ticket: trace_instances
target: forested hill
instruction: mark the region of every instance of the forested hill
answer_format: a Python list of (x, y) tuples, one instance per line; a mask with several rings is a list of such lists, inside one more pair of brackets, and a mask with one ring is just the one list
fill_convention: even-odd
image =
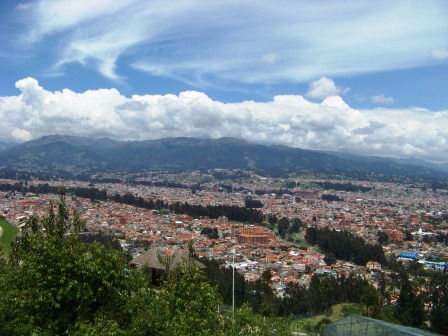
[(0, 165), (6, 168), (29, 170), (37, 169), (49, 172), (56, 170), (76, 171), (115, 170), (166, 169), (173, 170), (190, 170), (204, 168), (238, 168), (255, 170), (265, 174), (279, 176), (287, 173), (302, 171), (332, 173), (340, 173), (356, 177), (368, 174), (376, 174), (444, 178), (448, 177), (448, 173), (431, 167), (407, 163), (396, 160), (377, 157), (359, 156), (345, 154), (327, 153), (283, 146), (269, 146), (251, 143), (233, 138), (209, 139), (185, 138), (168, 138), (156, 140), (118, 142), (107, 138), (97, 139), (59, 135), (50, 135), (5, 149), (0, 151)]

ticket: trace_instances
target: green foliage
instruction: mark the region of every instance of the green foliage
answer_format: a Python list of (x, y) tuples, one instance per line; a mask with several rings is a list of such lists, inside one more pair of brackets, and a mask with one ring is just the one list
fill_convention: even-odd
[(218, 229), (216, 228), (215, 228), (206, 227), (201, 230), (201, 235), (205, 235), (206, 236), (210, 239), (218, 239), (219, 237)]
[(271, 274), (270, 270), (265, 270), (262, 274), (260, 278), (253, 283), (248, 283), (246, 286), (245, 300), (254, 311), (264, 316), (277, 316), (279, 313), (280, 300), (274, 293), (271, 287)]
[(306, 223), (305, 225), (299, 218), (294, 218), (293, 220), (292, 218), (290, 229), (289, 227), (289, 232), (290, 234), (297, 233), (302, 229), (306, 227)]
[(254, 199), (250, 196), (247, 196), (245, 199), (245, 207), (248, 208), (261, 208), (263, 207), (263, 203), (260, 200)]
[(331, 265), (335, 264), (337, 260), (334, 254), (335, 253), (329, 252), (325, 254), (324, 260), (326, 264), (331, 266)]
[(234, 336), (247, 335), (268, 336), (274, 335), (282, 336), (291, 335), (289, 320), (278, 319), (266, 317), (262, 317), (254, 314), (252, 310), (246, 306), (244, 306), (236, 312), (234, 317), (226, 316), (223, 321), (223, 335)]
[(430, 316), (430, 320), (432, 328), (433, 331), (441, 334), (442, 335), (448, 335), (448, 307), (443, 305), (436, 305), (431, 311)]
[[(278, 223), (278, 233), (282, 238), (286, 238), (287, 235), (291, 235), (298, 232), (303, 228), (307, 226), (298, 218), (290, 219), (287, 217), (283, 217), (277, 221), (277, 217), (275, 217), (275, 222)], [(267, 220), (271, 220), (270, 216)]]
[(363, 315), (362, 314), (362, 309), (359, 305), (353, 304), (345, 304), (341, 306), (341, 315), (345, 317), (350, 315), (351, 314)]
[(216, 313), (220, 299), (217, 292), (206, 279), (204, 275), (197, 269), (195, 264), (190, 261), (168, 273), (157, 291), (148, 290), (135, 297), (131, 303), (135, 315), (129, 329), (130, 334), (135, 335), (210, 335), (220, 328), (220, 316)]
[(130, 308), (133, 318), (127, 331), (129, 335), (237, 335), (285, 335), (289, 335), (289, 323), (281, 319), (264, 318), (253, 313), (252, 309), (246, 306), (236, 310), (234, 316), (228, 311), (221, 314), (217, 312), (221, 299), (216, 289), (196, 267), (191, 258), (187, 263), (168, 272), (159, 289), (144, 291), (130, 300)]
[(440, 272), (435, 271), (430, 273), (429, 282), (428, 289), (429, 287), (428, 295), (430, 296), (425, 299), (432, 303), (430, 313), (429, 319), (432, 328), (435, 332), (446, 335), (448, 334), (448, 274)]
[(309, 243), (311, 245), (316, 245), (318, 242), (318, 236), (319, 232), (317, 228), (313, 226), (312, 227), (308, 227), (306, 231), (305, 238), (308, 244)]
[(65, 206), (64, 193), (61, 191), (60, 200), (55, 206), (51, 201), (44, 218), (31, 217), (26, 224), (19, 239), (14, 244), (8, 265), (0, 282), (0, 334), (30, 334), (38, 331), (44, 334), (62, 334), (73, 330), (76, 325), (85, 321), (91, 322), (99, 316), (112, 316), (118, 320), (118, 314), (123, 301), (128, 294), (130, 281), (123, 271), (127, 266), (122, 254), (114, 251), (98, 243), (89, 244), (81, 243), (77, 233), (84, 227), (76, 212), (70, 214)]
[(336, 195), (328, 194), (322, 194), (321, 199), (327, 201), (331, 202), (336, 201), (341, 201), (345, 200), (343, 198)]
[(9, 255), (11, 243), (14, 242), (16, 234), (19, 232), (18, 228), (8, 223), (2, 218), (0, 218), (0, 226), (2, 229), (2, 233), (0, 236), (0, 249), (4, 250), (5, 255)]
[(344, 303), (340, 304), (337, 304), (330, 307), (325, 314), (316, 315), (312, 317), (306, 317), (291, 321), (291, 330), (297, 332), (304, 332), (308, 335), (316, 335), (320, 332), (322, 335), (322, 329), (323, 325), (337, 321), (344, 317), (354, 314), (362, 315), (362, 308), (360, 305), (351, 303)]
[(285, 217), (283, 217), (279, 220), (278, 225), (278, 233), (281, 237), (285, 237), (288, 231), (290, 226), (290, 222), (289, 218)]
[(84, 321), (79, 323), (75, 326), (75, 330), (72, 333), (72, 335), (79, 336), (99, 336), (97, 335), (106, 336), (125, 336), (127, 333), (120, 326), (117, 322), (110, 319), (99, 317), (94, 322)]
[(349, 277), (341, 276), (337, 277), (322, 275), (314, 275), (311, 281), (309, 288), (299, 284), (290, 283), (286, 286), (284, 298), (281, 300), (279, 310), (283, 316), (308, 316), (314, 314), (319, 314), (328, 311), (332, 305), (340, 303), (346, 303), (348, 302), (361, 304), (363, 292), (366, 287), (370, 286), (366, 280), (359, 276), (351, 275)]
[(380, 310), (379, 295), (377, 291), (374, 287), (369, 285), (364, 287), (362, 293), (361, 298), (360, 298), (362, 303), (366, 308), (366, 313), (365, 311), (367, 317), (375, 317), (374, 314)]
[(384, 244), (387, 243), (388, 239), (388, 237), (387, 233), (383, 231), (379, 231), (377, 235), (378, 239), (378, 243), (380, 244)]
[(381, 246), (377, 245), (366, 244), (364, 240), (360, 237), (356, 237), (351, 233), (347, 231), (340, 231), (332, 230), (327, 228), (323, 229), (318, 229), (314, 227), (308, 227), (306, 232), (305, 239), (312, 245), (317, 244), (324, 253), (332, 252), (337, 259), (342, 260), (350, 260), (359, 265), (365, 265), (369, 261), (377, 261), (383, 265), (386, 263), (386, 258), (382, 249)]
[[(221, 263), (216, 260), (201, 259), (201, 263), (202, 263), (207, 267), (203, 270), (208, 280), (218, 291), (223, 301), (223, 303), (230, 306), (232, 303), (232, 296), (233, 274), (231, 267), (222, 267), (222, 263)], [(235, 272), (235, 305), (238, 307), (242, 305), (244, 301), (246, 291), (248, 291), (244, 277), (244, 276), (237, 272)]]
[(271, 223), (272, 227), (274, 225), (278, 222), (278, 219), (276, 215), (274, 214), (269, 213), (267, 216), (267, 219), (270, 225)]
[(407, 272), (402, 270), (399, 274), (400, 284), (400, 295), (397, 301), (397, 305), (394, 311), (395, 317), (400, 323), (414, 327), (421, 328), (423, 324), (426, 319), (426, 313), (424, 309), (423, 297), (417, 294), (417, 288), (409, 279)]

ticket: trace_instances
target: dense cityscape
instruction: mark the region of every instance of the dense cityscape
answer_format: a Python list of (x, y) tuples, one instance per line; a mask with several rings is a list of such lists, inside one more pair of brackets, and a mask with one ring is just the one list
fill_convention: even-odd
[[(238, 170), (217, 170), (150, 174), (125, 183), (89, 182), (56, 179), (44, 181), (31, 177), (26, 180), (0, 179), (0, 208), (3, 218), (19, 228), (33, 215), (44, 216), (50, 201), (57, 201), (57, 189), (63, 187), (67, 192), (67, 207), (76, 209), (86, 224), (85, 232), (100, 232), (118, 240), (133, 266), (138, 265), (138, 257), (155, 248), (169, 254), (179, 250), (186, 254), (192, 251), (198, 260), (216, 260), (228, 269), (234, 268), (244, 282), (253, 284), (261, 281), (268, 270), (270, 287), (277, 298), (289, 296), (288, 286), (295, 285), (309, 288), (313, 278), (319, 275), (336, 278), (358, 276), (376, 288), (388, 305), (396, 305), (400, 295), (400, 288), (393, 289), (393, 261), (422, 271), (446, 273), (448, 255), (447, 192), (432, 180), (408, 183), (365, 181), (316, 177), (272, 178)], [(346, 239), (338, 233), (344, 233), (350, 239), (362, 239), (365, 249), (345, 254), (334, 243)], [(234, 209), (246, 209), (261, 214), (246, 220), (233, 220), (241, 217)], [(417, 281), (416, 293), (429, 292), (432, 282), (428, 281)], [(193, 216), (201, 209), (208, 209), (209, 216)], [(423, 310), (429, 313), (433, 302), (426, 302)], [(420, 327), (424, 327), (426, 322), (422, 319)], [(226, 177), (218, 181), (215, 176)]]

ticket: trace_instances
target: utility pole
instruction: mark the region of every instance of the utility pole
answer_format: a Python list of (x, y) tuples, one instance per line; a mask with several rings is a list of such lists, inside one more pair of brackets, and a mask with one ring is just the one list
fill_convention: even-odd
[(234, 247), (232, 250), (233, 255), (232, 268), (233, 272), (232, 273), (232, 316), (234, 319), (235, 307), (235, 253), (236, 251)]

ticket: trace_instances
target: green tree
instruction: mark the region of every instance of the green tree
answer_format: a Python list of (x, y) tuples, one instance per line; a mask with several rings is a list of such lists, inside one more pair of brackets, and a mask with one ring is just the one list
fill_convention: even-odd
[(253, 283), (247, 283), (246, 300), (252, 309), (253, 308), (256, 313), (259, 313), (264, 316), (277, 316), (279, 307), (279, 300), (275, 295), (271, 287), (271, 280), (272, 274), (270, 270), (265, 270), (262, 274), (260, 278)]
[(429, 297), (426, 299), (431, 303), (431, 307), (429, 319), (431, 325), (431, 329), (436, 332), (441, 334), (448, 335), (448, 274), (441, 272), (436, 271), (431, 273), (430, 274), (430, 281), (428, 285), (428, 291)]
[(430, 319), (432, 330), (443, 335), (448, 335), (448, 307), (443, 305), (437, 305), (431, 310), (430, 315)]
[(203, 270), (208, 280), (218, 291), (225, 305), (232, 305), (232, 298), (233, 278), (235, 278), (234, 288), (235, 306), (239, 307), (243, 304), (246, 283), (243, 276), (239, 272), (235, 272), (235, 277), (233, 277), (232, 267), (224, 267), (224, 263), (222, 261), (218, 261), (214, 259), (209, 259), (203, 258), (199, 261), (205, 265), (205, 269)]
[(378, 239), (378, 243), (381, 244), (383, 244), (387, 242), (388, 241), (388, 237), (387, 233), (383, 231), (379, 231), (377, 235)]
[(157, 290), (146, 290), (133, 297), (130, 301), (129, 310), (134, 317), (127, 331), (128, 335), (163, 335), (218, 335), (223, 336), (242, 335), (289, 335), (288, 323), (281, 319), (262, 318), (246, 306), (236, 310), (233, 317), (230, 311), (219, 314), (218, 309), (221, 299), (215, 287), (209, 283), (201, 270), (200, 271), (191, 260), (169, 272)]
[(285, 217), (282, 217), (278, 222), (278, 234), (282, 237), (286, 237), (284, 236), (288, 233), (290, 226), (290, 222), (289, 218)]
[(406, 242), (407, 241), (413, 241), (413, 236), (409, 230), (405, 230), (404, 233)]
[(366, 307), (366, 313), (367, 317), (373, 317), (374, 315), (374, 310), (378, 311), (380, 308), (379, 299), (379, 295), (377, 291), (373, 286), (369, 285), (368, 285), (364, 287), (362, 292), (361, 299), (362, 304)]
[(318, 242), (319, 233), (317, 228), (315, 227), (308, 227), (306, 231), (305, 238), (307, 242), (311, 245), (316, 245)]
[(207, 280), (203, 273), (198, 270), (191, 258), (188, 262), (168, 272), (160, 287), (155, 294), (148, 291), (138, 296), (133, 304), (135, 313), (135, 317), (130, 328), (130, 334), (137, 335), (213, 335), (221, 329), (221, 318), (217, 311), (221, 300), (217, 291)]
[(253, 313), (253, 312), (248, 306), (243, 306), (242, 308), (236, 311), (235, 316), (231, 319), (228, 318), (224, 319), (222, 330), (222, 335), (231, 336), (256, 335), (259, 336), (272, 336), (270, 335), (282, 336), (291, 335), (288, 321), (277, 318), (262, 317)]
[(399, 275), (400, 283), (400, 295), (398, 299), (395, 311), (395, 317), (400, 323), (414, 327), (421, 328), (426, 318), (426, 314), (424, 308), (423, 300), (422, 296), (416, 294), (416, 289), (410, 280), (406, 271), (402, 270)]
[(277, 223), (278, 219), (276, 215), (274, 214), (270, 214), (272, 213), (268, 214), (267, 219), (268, 217), (268, 221), (271, 225), (275, 225)]
[(331, 265), (335, 264), (337, 260), (334, 254), (335, 253), (329, 252), (325, 254), (324, 260), (327, 265)]
[(64, 191), (61, 191), (59, 202), (49, 204), (46, 217), (41, 218), (31, 217), (25, 225), (21, 236), (13, 246), (10, 262), (0, 281), (0, 335), (56, 334), (75, 333), (79, 325), (94, 324), (96, 319), (116, 321), (121, 322), (123, 315), (120, 311), (126, 298), (129, 294), (131, 281), (125, 272), (126, 262), (122, 253), (114, 251), (99, 243), (86, 244), (80, 241), (78, 233), (84, 225), (75, 211), (71, 215), (65, 205)]
[(289, 233), (295, 233), (299, 232), (301, 228), (305, 227), (305, 226), (302, 221), (298, 218), (294, 218), (291, 223), (291, 226), (289, 230)]
[(247, 196), (245, 199), (245, 207), (248, 208), (261, 208), (263, 207), (263, 203), (260, 200), (254, 199), (250, 196)]

